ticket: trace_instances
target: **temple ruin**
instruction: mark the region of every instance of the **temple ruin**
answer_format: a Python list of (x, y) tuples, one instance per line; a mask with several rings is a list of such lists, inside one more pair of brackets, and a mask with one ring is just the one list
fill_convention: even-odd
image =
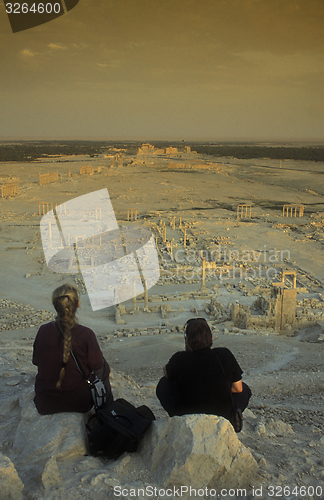
[(1, 187), (1, 197), (3, 198), (17, 194), (19, 194), (19, 190), (18, 183), (12, 182), (13, 183), (9, 183)]
[(302, 205), (285, 204), (283, 207), (283, 216), (292, 217), (297, 217), (297, 213), (299, 217), (302, 217), (304, 214), (304, 206)]
[(247, 218), (247, 217), (251, 218), (252, 216), (251, 209), (251, 205), (245, 204), (239, 204), (237, 208), (237, 217), (239, 217), (243, 218), (243, 217)]
[(40, 174), (39, 172), (39, 181), (40, 185), (43, 185), (49, 183), (55, 182), (59, 180), (58, 175), (58, 171), (52, 173), (50, 172), (46, 174)]

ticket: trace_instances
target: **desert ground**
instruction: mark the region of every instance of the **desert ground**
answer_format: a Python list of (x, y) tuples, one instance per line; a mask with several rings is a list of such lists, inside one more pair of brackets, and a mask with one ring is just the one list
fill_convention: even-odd
[[(251, 451), (259, 465), (257, 482), (264, 485), (263, 499), (275, 496), (267, 488), (272, 485), (282, 498), (324, 498), (324, 413), (323, 324), (322, 310), (324, 279), (323, 253), (324, 237), (324, 165), (320, 162), (259, 160), (243, 160), (186, 154), (172, 158), (154, 155), (125, 157), (124, 166), (112, 167), (108, 158), (73, 157), (20, 164), (0, 163), (0, 176), (3, 185), (11, 179), (19, 181), (19, 195), (0, 198), (1, 215), (0, 244), (1, 259), (0, 324), (0, 372), (2, 380), (1, 405), (32, 387), (36, 369), (31, 362), (33, 341), (39, 325), (55, 317), (50, 293), (65, 281), (77, 284), (82, 295), (78, 320), (95, 331), (102, 350), (112, 369), (115, 395), (122, 395), (135, 404), (148, 403), (158, 419), (168, 418), (155, 396), (155, 387), (162, 374), (162, 367), (175, 351), (184, 349), (183, 326), (190, 317), (204, 316), (211, 324), (215, 345), (227, 347), (233, 352), (244, 372), (243, 379), (251, 387), (253, 395), (246, 411), (243, 431), (237, 436)], [(157, 284), (148, 290), (148, 308), (142, 295), (121, 305), (121, 322), (117, 325), (114, 307), (93, 311), (80, 272), (55, 273), (46, 267), (40, 233), (40, 221), (43, 214), (43, 203), (61, 204), (71, 199), (107, 187), (118, 223), (124, 226), (137, 224), (150, 229), (156, 238), (159, 255), (161, 276)], [(252, 306), (258, 295), (258, 287), (271, 288), (271, 280), (280, 281), (284, 269), (297, 271), (298, 307), (315, 319), (301, 329), (291, 328), (279, 333), (272, 328), (244, 329), (234, 327), (229, 304), (238, 303)], [(243, 269), (243, 276), (207, 274), (203, 290), (200, 251), (236, 251), (239, 261), (244, 252), (252, 257)], [(19, 421), (19, 408), (15, 408), (11, 418), (2, 422), (0, 452), (10, 457), (14, 433)], [(283, 216), (283, 204), (304, 205), (303, 217)], [(58, 171), (59, 181), (40, 185), (39, 174)], [(25, 498), (58, 498), (44, 492), (25, 491)], [(238, 204), (251, 205), (251, 216), (237, 217)], [(306, 492), (283, 495), (281, 488), (306, 486)], [(92, 164), (94, 175), (80, 174), (80, 166)], [(138, 211), (137, 221), (127, 220), (127, 210)], [(213, 300), (224, 306), (213, 313), (209, 305)], [(272, 264), (268, 257), (276, 251), (280, 257)], [(173, 238), (173, 251), (166, 248)], [(74, 487), (71, 481), (65, 489)], [(271, 266), (272, 274), (266, 272)]]

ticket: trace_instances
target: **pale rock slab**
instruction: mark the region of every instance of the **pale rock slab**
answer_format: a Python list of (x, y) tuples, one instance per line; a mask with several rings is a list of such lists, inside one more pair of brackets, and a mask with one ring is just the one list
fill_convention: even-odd
[(277, 420), (269, 423), (266, 428), (268, 433), (272, 433), (271, 432), (276, 436), (278, 437), (283, 436), (287, 436), (295, 434), (290, 424), (285, 423), (281, 420)]
[(22, 406), (21, 419), (17, 429), (13, 445), (14, 461), (17, 467), (21, 472), (24, 483), (34, 476), (42, 477), (43, 487), (48, 488), (60, 484), (61, 480), (57, 462), (61, 463), (66, 460), (83, 456), (87, 453), (86, 444), (86, 439), (84, 421), (84, 415), (77, 413), (63, 413), (51, 415), (40, 415), (37, 410), (32, 399), (34, 393), (26, 393), (23, 399)]
[(86, 452), (86, 440), (83, 414), (76, 413), (62, 413), (51, 415), (40, 415), (32, 400), (22, 407), (21, 420), (16, 433), (13, 448), (15, 453), (19, 455), (20, 461), (30, 461), (42, 457), (47, 459), (54, 455), (58, 460), (63, 460), (78, 455), (84, 455)]
[(9, 458), (0, 453), (0, 500), (22, 500), (22, 491), (24, 487), (13, 464)]
[(8, 397), (0, 406), (0, 415), (1, 417), (10, 418), (17, 409), (19, 409), (20, 411), (19, 404), (19, 397), (17, 396), (11, 396), (13, 397)]
[(191, 486), (195, 488), (239, 488), (247, 486), (254, 475), (258, 466), (249, 449), (241, 443), (232, 426), (226, 419), (214, 415), (194, 414), (195, 415), (176, 416), (164, 421), (154, 421), (144, 438), (139, 449), (143, 460), (147, 468), (155, 479), (156, 483), (165, 487), (170, 486)]
[(53, 457), (46, 463), (44, 471), (42, 475), (42, 483), (45, 489), (49, 489), (57, 487), (61, 484), (62, 480), (57, 463), (56, 459)]

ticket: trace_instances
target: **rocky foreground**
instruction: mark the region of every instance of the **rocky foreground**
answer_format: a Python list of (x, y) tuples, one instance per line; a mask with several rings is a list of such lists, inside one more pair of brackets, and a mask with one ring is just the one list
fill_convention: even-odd
[[(120, 372), (112, 371), (112, 384), (115, 397), (124, 397), (135, 404), (148, 404), (153, 410), (157, 418), (148, 431), (137, 453), (122, 455), (116, 462), (87, 456), (87, 450), (83, 416), (78, 414), (62, 414), (50, 416), (40, 416), (33, 405), (32, 369), (22, 363), (27, 354), (20, 349), (20, 354), (8, 356), (9, 351), (1, 361), (8, 367), (3, 374), (5, 398), (0, 406), (1, 428), (0, 479), (1, 483), (0, 500), (76, 500), (81, 499), (105, 500), (109, 498), (186, 498), (267, 498), (278, 497), (290, 499), (309, 498), (322, 498), (324, 489), (323, 454), (324, 439), (319, 419), (313, 422), (305, 422), (305, 413), (289, 408), (288, 395), (286, 409), (280, 408), (277, 414), (272, 403), (261, 404), (258, 395), (251, 405), (252, 410), (246, 409), (243, 430), (238, 436), (226, 420), (216, 416), (196, 415), (168, 418), (156, 399), (154, 384), (137, 384), (133, 378)], [(20, 358), (20, 371), (25, 371), (25, 376), (18, 381), (12, 376), (16, 371), (13, 361), (18, 362)], [(277, 397), (281, 374), (272, 387), (272, 395)], [(261, 387), (256, 386), (257, 394)], [(261, 378), (260, 385), (266, 381)]]

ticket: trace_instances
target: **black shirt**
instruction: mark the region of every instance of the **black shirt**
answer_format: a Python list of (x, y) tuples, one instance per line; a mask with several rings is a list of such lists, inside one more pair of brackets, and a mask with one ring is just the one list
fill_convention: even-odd
[[(234, 356), (228, 348), (207, 348), (196, 351), (183, 351), (175, 353), (171, 358), (166, 366), (166, 371), (168, 380), (173, 381), (175, 388), (175, 399), (177, 402), (177, 409), (176, 414), (180, 415), (194, 413), (202, 413), (213, 414), (229, 418), (232, 406), (230, 392), (231, 383), (241, 380), (242, 371)], [(219, 359), (223, 367), (223, 371), (220, 365)]]

